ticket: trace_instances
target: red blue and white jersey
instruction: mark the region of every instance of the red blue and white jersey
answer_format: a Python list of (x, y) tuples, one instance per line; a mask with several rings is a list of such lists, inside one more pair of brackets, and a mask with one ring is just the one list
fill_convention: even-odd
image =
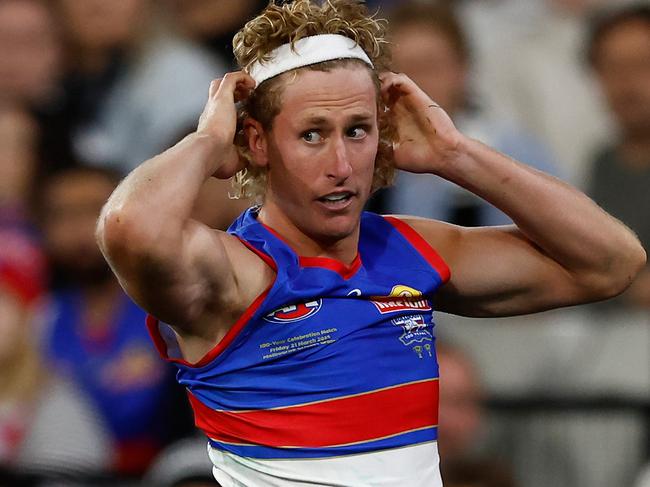
[[(160, 353), (178, 366), (177, 380), (187, 388), (197, 425), (209, 438), (213, 456), (223, 459), (244, 458), (258, 466), (271, 459), (281, 466), (281, 460), (301, 460), (347, 458), (436, 442), (438, 418), (438, 366), (436, 361), (432, 298), (437, 289), (449, 279), (449, 270), (440, 257), (412, 228), (398, 219), (366, 212), (362, 214), (358, 254), (349, 266), (328, 258), (299, 257), (279, 235), (258, 221), (255, 207), (242, 214), (228, 230), (276, 271), (275, 281), (253, 303), (216, 347), (195, 365), (179, 359), (164, 325), (150, 317), (148, 324)], [(437, 471), (437, 457), (430, 460)]]

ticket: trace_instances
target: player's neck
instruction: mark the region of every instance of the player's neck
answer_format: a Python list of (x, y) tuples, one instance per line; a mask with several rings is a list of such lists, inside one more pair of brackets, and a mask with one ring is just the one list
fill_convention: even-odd
[(357, 256), (359, 237), (359, 224), (351, 234), (340, 237), (330, 237), (319, 235), (312, 235), (302, 230), (283, 212), (274, 204), (267, 202), (259, 210), (258, 220), (277, 234), (300, 256), (307, 257), (323, 257), (337, 260), (346, 265), (351, 264)]

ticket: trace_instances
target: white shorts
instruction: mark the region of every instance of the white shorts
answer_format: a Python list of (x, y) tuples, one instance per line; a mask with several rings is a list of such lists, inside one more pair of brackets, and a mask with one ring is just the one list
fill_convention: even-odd
[(313, 487), (317, 486), (338, 487), (443, 487), (439, 471), (439, 461), (437, 441), (417, 445), (368, 453), (319, 459), (261, 459), (239, 456), (208, 446), (208, 454), (214, 466), (213, 471), (216, 480), (224, 487), (296, 487), (300, 486)]

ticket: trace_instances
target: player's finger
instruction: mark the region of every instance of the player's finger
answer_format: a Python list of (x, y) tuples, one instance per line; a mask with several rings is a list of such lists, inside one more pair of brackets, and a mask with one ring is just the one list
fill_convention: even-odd
[(401, 87), (401, 83), (398, 78), (392, 77), (390, 79), (386, 79), (382, 82), (381, 91), (381, 95), (383, 100), (386, 105), (390, 106), (394, 105), (397, 101), (403, 94)]
[(249, 74), (245, 73), (244, 74), (243, 80), (244, 84), (251, 90), (255, 90), (257, 83)]
[(382, 91), (386, 92), (391, 90), (395, 90), (406, 93), (406, 87), (410, 80), (405, 74), (399, 73), (386, 72), (379, 75)]
[(211, 81), (209, 89), (209, 96), (210, 98), (214, 96), (218, 90), (221, 84), (223, 78), (218, 78)]
[(238, 102), (242, 101), (248, 98), (252, 93), (254, 89), (246, 79), (242, 79), (237, 82), (234, 94), (235, 101)]
[(395, 73), (390, 72), (386, 72), (379, 75), (380, 83), (382, 93), (386, 93), (392, 85), (393, 87), (397, 81), (397, 77)]
[(233, 97), (238, 84), (240, 84), (252, 90), (255, 86), (255, 81), (246, 73), (242, 71), (228, 72), (223, 78), (216, 94), (217, 97)]

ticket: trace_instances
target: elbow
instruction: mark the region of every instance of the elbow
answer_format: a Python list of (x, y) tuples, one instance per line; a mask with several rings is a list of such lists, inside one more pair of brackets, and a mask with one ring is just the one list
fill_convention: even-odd
[(620, 291), (622, 292), (629, 287), (636, 278), (647, 265), (647, 255), (646, 251), (637, 239), (634, 249), (629, 253), (628, 260), (629, 260), (628, 267), (628, 277), (625, 287)]
[(111, 236), (113, 235), (107, 232), (107, 207), (105, 206), (102, 210), (96, 224), (95, 231), (95, 239), (101, 251), (105, 256), (107, 251), (108, 245), (108, 241), (109, 235)]
[(134, 224), (127, 215), (120, 211), (113, 209), (107, 205), (102, 211), (96, 225), (95, 236), (97, 243), (105, 258), (110, 262), (119, 260), (119, 256), (123, 255), (130, 248), (126, 244), (126, 236), (133, 231), (132, 228)]
[(633, 242), (623, 248), (619, 248), (615, 254), (610, 258), (606, 270), (594, 275), (589, 279), (590, 283), (586, 286), (591, 295), (590, 300), (596, 301), (612, 298), (624, 292), (632, 284), (639, 273), (645, 267), (647, 260), (646, 251), (635, 237)]
[(635, 237), (629, 248), (622, 252), (619, 261), (619, 269), (617, 275), (618, 287), (614, 290), (616, 295), (620, 294), (630, 286), (641, 271), (646, 266), (647, 260), (647, 255), (645, 250), (639, 241)]
[(635, 267), (635, 277), (647, 264), (647, 252), (643, 247), (640, 242), (637, 241), (637, 245), (635, 251), (634, 263)]
[(155, 238), (146, 232), (146, 225), (139, 216), (120, 208), (110, 207), (110, 201), (102, 211), (97, 223), (95, 233), (97, 243), (107, 261), (115, 268), (124, 265), (129, 265), (140, 256), (145, 255), (151, 251)]
[(140, 273), (144, 267), (149, 267), (153, 265), (161, 266), (166, 263), (174, 262), (178, 259), (180, 246), (181, 232), (176, 230), (171, 224), (164, 225), (160, 220), (152, 217), (138, 208), (131, 209), (122, 205), (112, 205), (110, 200), (102, 211), (96, 226), (95, 234), (97, 243), (105, 258), (117, 275), (123, 277)]

